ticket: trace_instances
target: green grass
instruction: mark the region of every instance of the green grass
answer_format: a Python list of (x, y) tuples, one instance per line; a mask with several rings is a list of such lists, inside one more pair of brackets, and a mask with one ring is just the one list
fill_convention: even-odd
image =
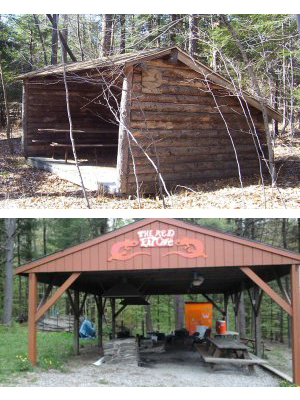
[[(15, 324), (11, 327), (0, 326), (0, 384), (8, 381), (17, 374), (24, 371), (31, 371), (33, 369), (27, 357), (27, 344), (28, 340), (27, 335), (27, 327)], [(37, 337), (37, 347), (38, 351), (37, 362), (37, 366), (44, 370), (53, 369), (63, 369), (64, 362), (73, 354), (72, 341), (72, 333), (56, 333), (38, 332)]]

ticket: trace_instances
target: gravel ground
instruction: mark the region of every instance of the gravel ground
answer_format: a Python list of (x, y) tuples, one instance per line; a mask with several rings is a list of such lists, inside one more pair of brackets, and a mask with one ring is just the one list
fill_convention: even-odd
[(150, 354), (144, 355), (147, 361), (145, 367), (104, 364), (98, 367), (91, 364), (99, 358), (93, 348), (88, 348), (84, 353), (77, 357), (73, 357), (66, 365), (63, 372), (56, 370), (28, 372), (16, 381), (11, 382), (10, 386), (25, 387), (95, 387), (103, 386), (110, 387), (214, 387), (279, 387), (279, 380), (260, 368), (255, 367), (255, 373), (251, 375), (248, 371), (232, 366), (217, 366), (213, 372), (201, 360), (197, 352), (193, 352), (189, 350), (174, 350), (161, 354)]

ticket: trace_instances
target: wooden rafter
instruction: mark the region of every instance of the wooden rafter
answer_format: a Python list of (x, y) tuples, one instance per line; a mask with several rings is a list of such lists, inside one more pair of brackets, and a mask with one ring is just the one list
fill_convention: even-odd
[(269, 296), (283, 309), (289, 314), (292, 315), (292, 308), (290, 304), (289, 304), (283, 299), (266, 283), (253, 271), (248, 267), (240, 267), (241, 271), (247, 276), (258, 286)]

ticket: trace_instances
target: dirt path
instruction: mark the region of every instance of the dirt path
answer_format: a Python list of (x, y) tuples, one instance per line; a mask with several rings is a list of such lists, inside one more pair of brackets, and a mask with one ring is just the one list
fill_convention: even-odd
[(38, 371), (27, 373), (12, 384), (12, 386), (48, 387), (87, 387), (110, 386), (143, 387), (237, 387), (247, 387), (251, 386), (266, 387), (275, 387), (279, 385), (279, 380), (256, 366), (255, 374), (251, 375), (245, 370), (234, 367), (224, 367), (218, 366), (213, 372), (201, 361), (198, 353), (185, 350), (175, 350), (160, 354), (146, 354), (146, 367), (104, 364), (98, 367), (91, 364), (99, 358), (93, 348), (88, 348), (85, 353), (77, 357), (73, 357), (66, 365), (63, 372), (51, 370), (47, 372), (43, 371)]

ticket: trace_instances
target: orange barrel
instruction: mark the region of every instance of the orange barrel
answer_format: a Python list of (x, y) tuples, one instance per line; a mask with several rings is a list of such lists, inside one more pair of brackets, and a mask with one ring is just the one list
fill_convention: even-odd
[(226, 321), (222, 320), (217, 320), (216, 323), (216, 330), (218, 334), (226, 334), (227, 329), (226, 328)]

